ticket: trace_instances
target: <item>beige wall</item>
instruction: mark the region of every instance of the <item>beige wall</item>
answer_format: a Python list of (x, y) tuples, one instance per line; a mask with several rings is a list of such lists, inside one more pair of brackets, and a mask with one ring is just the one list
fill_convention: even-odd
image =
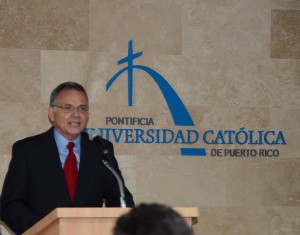
[[(134, 195), (136, 202), (157, 202), (175, 206), (197, 206), (200, 212), (199, 222), (195, 227), (195, 234), (216, 235), (258, 235), (300, 234), (300, 162), (299, 149), (300, 141), (300, 0), (97, 0), (62, 0), (58, 1), (14, 0), (0, 1), (0, 107), (1, 111), (0, 134), (0, 189), (3, 183), (9, 162), (12, 143), (20, 138), (39, 133), (49, 128), (47, 110), (49, 93), (58, 83), (69, 80), (80, 82), (85, 86), (90, 96), (91, 108), (89, 127), (106, 127), (105, 118), (109, 116), (152, 117), (155, 121), (155, 128), (176, 129), (162, 95), (152, 81), (143, 72), (135, 72), (134, 95), (134, 107), (127, 107), (127, 82), (124, 74), (106, 94), (105, 83), (124, 66), (116, 62), (126, 56), (128, 40), (134, 40), (134, 52), (143, 51), (143, 56), (136, 61), (157, 71), (171, 84), (187, 107), (199, 132), (210, 129), (220, 130), (245, 128), (249, 130), (283, 130), (288, 145), (275, 146), (281, 153), (277, 158), (180, 157), (178, 145), (115, 144), (115, 150), (128, 186)], [(137, 126), (122, 126), (126, 128), (142, 128)], [(231, 146), (213, 146), (217, 148), (228, 148)], [(259, 146), (263, 148), (275, 148), (271, 146)]]

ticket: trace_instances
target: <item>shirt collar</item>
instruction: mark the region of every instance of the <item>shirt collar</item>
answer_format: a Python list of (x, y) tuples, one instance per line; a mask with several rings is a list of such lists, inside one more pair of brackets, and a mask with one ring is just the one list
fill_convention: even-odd
[(57, 145), (59, 149), (62, 149), (66, 147), (69, 142), (73, 142), (75, 143), (75, 147), (79, 148), (80, 144), (81, 136), (80, 134), (76, 139), (71, 141), (66, 138), (62, 135), (54, 128), (54, 137)]

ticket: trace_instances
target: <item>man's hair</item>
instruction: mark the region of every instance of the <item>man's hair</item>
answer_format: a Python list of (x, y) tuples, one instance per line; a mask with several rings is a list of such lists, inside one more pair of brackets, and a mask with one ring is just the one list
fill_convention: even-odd
[(193, 235), (193, 231), (186, 222), (177, 212), (170, 208), (171, 207), (153, 203), (155, 204), (141, 204), (134, 208), (124, 215), (119, 218), (116, 223), (114, 228), (113, 235)]
[(51, 92), (50, 99), (50, 107), (57, 105), (57, 103), (58, 95), (64, 90), (75, 90), (83, 92), (87, 98), (88, 99), (87, 93), (86, 92), (83, 86), (78, 83), (68, 81), (70, 82), (65, 82), (59, 85)]

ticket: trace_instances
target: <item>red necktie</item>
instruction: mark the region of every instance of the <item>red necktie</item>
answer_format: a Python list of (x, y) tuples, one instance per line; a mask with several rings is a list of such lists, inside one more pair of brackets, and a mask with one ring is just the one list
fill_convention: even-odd
[(68, 150), (69, 148), (69, 153), (66, 159), (64, 167), (64, 172), (66, 180), (68, 187), (71, 200), (73, 203), (74, 199), (75, 191), (78, 177), (78, 173), (77, 162), (73, 149), (75, 144), (73, 142), (69, 142), (67, 146)]

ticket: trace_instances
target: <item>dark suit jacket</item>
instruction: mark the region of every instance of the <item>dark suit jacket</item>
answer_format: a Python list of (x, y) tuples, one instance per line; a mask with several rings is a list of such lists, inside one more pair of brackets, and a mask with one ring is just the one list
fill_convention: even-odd
[[(87, 134), (83, 133), (81, 139), (81, 156), (77, 187), (73, 204), (71, 203), (65, 179), (53, 133), (53, 127), (46, 132), (36, 136), (26, 138), (15, 143), (12, 150), (12, 158), (4, 183), (1, 198), (2, 207), (1, 210), (2, 220), (16, 233), (22, 233), (54, 209), (58, 207), (102, 207), (104, 199), (107, 207), (120, 207), (120, 197), (119, 190), (116, 179), (110, 171), (102, 164), (101, 160), (102, 154), (92, 141), (90, 141)], [(129, 207), (134, 206), (133, 197), (126, 188), (126, 202)], [(112, 154), (113, 152), (113, 147), (110, 141), (103, 141)], [(121, 175), (116, 159), (112, 155), (112, 162), (115, 168)]]

